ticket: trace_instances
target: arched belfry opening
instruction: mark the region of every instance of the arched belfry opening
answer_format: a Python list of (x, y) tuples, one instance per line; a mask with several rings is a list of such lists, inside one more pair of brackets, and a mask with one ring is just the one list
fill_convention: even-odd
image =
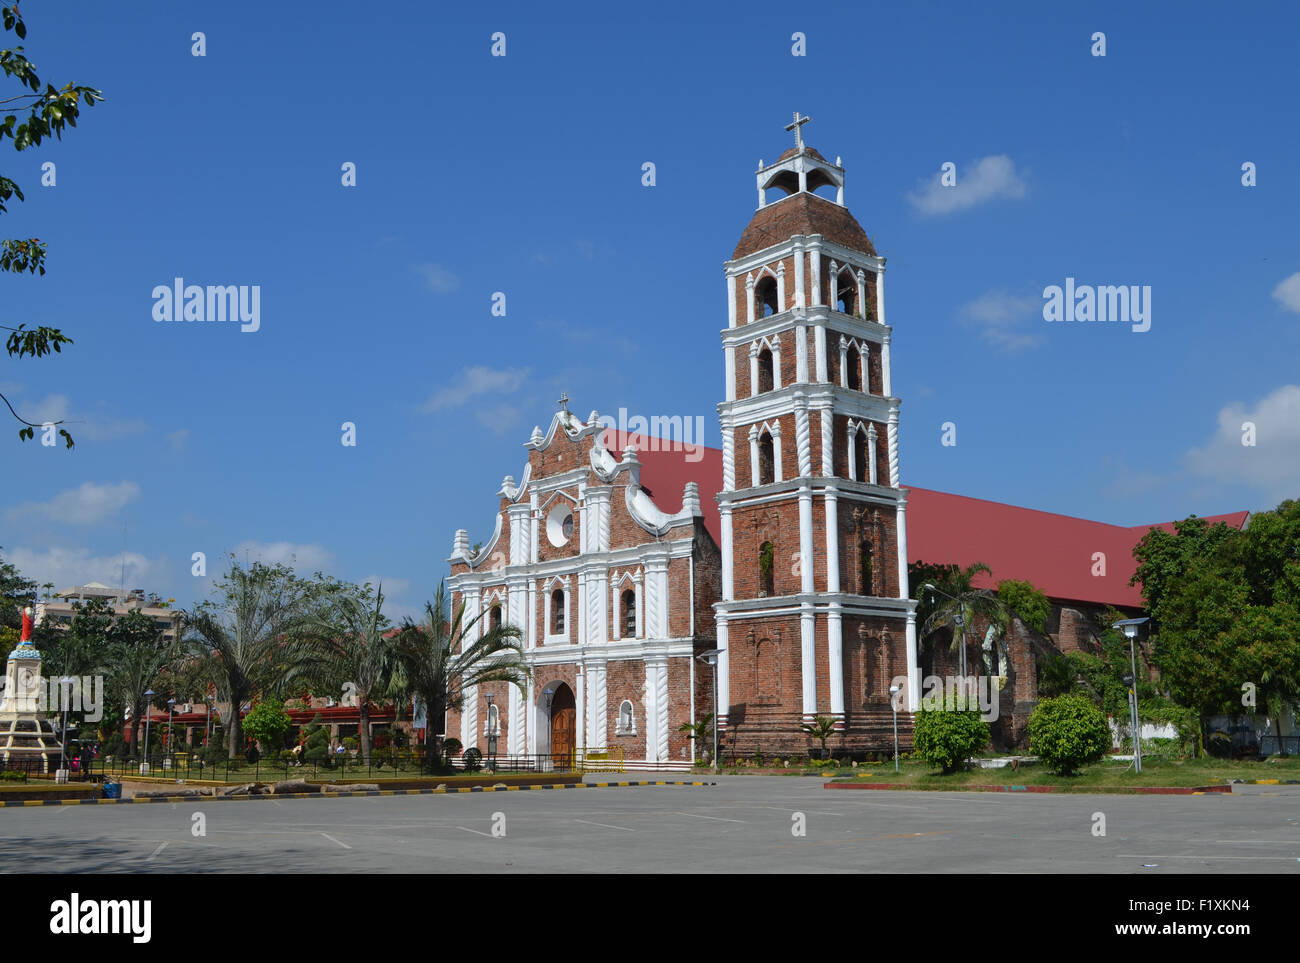
[(773, 277), (767, 274), (754, 287), (756, 310), (758, 317), (767, 317), (779, 312), (780, 308), (778, 298), (778, 287), (777, 280)]

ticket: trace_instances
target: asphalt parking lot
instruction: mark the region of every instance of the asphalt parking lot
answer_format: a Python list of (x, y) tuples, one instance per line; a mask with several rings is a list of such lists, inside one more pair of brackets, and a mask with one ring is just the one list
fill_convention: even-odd
[[(714, 787), (670, 786), (329, 799), (184, 802), (143, 805), (33, 807), (0, 809), (0, 871), (76, 873), (367, 872), (706, 873), (858, 872), (1019, 873), (1300, 873), (1300, 786), (1240, 786), (1231, 794), (1172, 796), (1068, 795), (825, 790), (818, 778), (721, 776)], [(1104, 817), (1105, 835), (1097, 835), (1098, 814)]]

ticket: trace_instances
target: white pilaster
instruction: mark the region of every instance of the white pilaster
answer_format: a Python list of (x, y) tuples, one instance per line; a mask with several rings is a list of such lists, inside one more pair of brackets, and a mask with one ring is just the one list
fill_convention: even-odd
[(881, 348), (881, 357), (882, 381), (881, 392), (884, 397), (892, 397), (892, 381), (890, 351), (890, 338), (887, 333)]
[(773, 442), (774, 474), (774, 481), (779, 482), (783, 480), (783, 466), (782, 445), (781, 426), (779, 420), (773, 422), (771, 426), (771, 435)]
[(804, 269), (804, 251), (802, 242), (795, 242), (794, 247), (795, 292), (794, 306), (802, 310), (806, 305), (806, 299)]
[(736, 327), (737, 321), (737, 307), (735, 289), (735, 278), (726, 275), (724, 278), (726, 285), (726, 298), (728, 310), (728, 327), (732, 328)]
[(750, 362), (750, 397), (758, 396), (759, 391), (759, 364), (758, 359), (760, 351), (758, 341), (751, 343), (749, 354)]
[(750, 488), (760, 484), (758, 442), (759, 432), (757, 426), (751, 426), (749, 432), (751, 470), (750, 479)]
[(777, 277), (778, 296), (777, 299), (777, 312), (787, 310), (788, 306), (786, 298), (786, 275), (784, 261), (780, 261), (776, 270)]
[(832, 602), (829, 607), (827, 622), (830, 712), (837, 719), (842, 718), (844, 713), (844, 695), (841, 610), (838, 603)]
[(874, 423), (868, 423), (866, 436), (867, 440), (868, 480), (871, 484), (877, 484), (877, 464), (876, 460), (877, 448), (877, 434)]
[(813, 244), (809, 251), (810, 258), (812, 295), (810, 303), (814, 306), (819, 306), (823, 304), (821, 292), (821, 254), (819, 245)]
[(719, 650), (717, 670), (717, 689), (718, 721), (720, 729), (724, 727), (729, 713), (729, 629), (725, 616), (719, 615), (716, 621), (716, 639)]
[(821, 450), (822, 475), (828, 477), (834, 475), (833, 460), (833, 412), (831, 408), (821, 408), (820, 415)]
[(886, 324), (884, 285), (884, 267), (882, 266), (876, 271), (876, 321), (882, 324)]
[(734, 550), (732, 534), (732, 514), (730, 506), (720, 508), (720, 527), (722, 566), (722, 584), (721, 588), (723, 601), (731, 601), (734, 597)]
[(800, 392), (795, 401), (796, 407), (795, 411), (798, 470), (799, 477), (807, 477), (812, 475), (811, 452), (811, 443), (809, 417), (806, 400)]
[(828, 368), (826, 352), (826, 329), (822, 324), (814, 325), (816, 377), (817, 383), (827, 383), (828, 379)]
[(807, 344), (807, 326), (802, 324), (795, 327), (796, 351), (796, 381), (800, 383), (807, 383), (809, 379)]
[(755, 319), (755, 281), (751, 272), (746, 278), (747, 316), (747, 323), (753, 323)]
[(892, 409), (889, 413), (887, 429), (887, 436), (889, 471), (889, 485), (894, 488), (899, 487), (899, 469), (898, 428), (898, 409)]
[(827, 490), (825, 497), (827, 591), (832, 594), (840, 592), (839, 540), (838, 523), (838, 495), (832, 490)]

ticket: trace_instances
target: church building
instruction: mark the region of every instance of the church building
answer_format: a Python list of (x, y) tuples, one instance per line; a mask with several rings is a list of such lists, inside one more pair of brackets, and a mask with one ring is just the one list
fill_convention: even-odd
[[(834, 719), (838, 745), (855, 752), (892, 744), (891, 684), (901, 685), (900, 705), (911, 710), (919, 698), (914, 611), (907, 584), (906, 493), (899, 481), (898, 399), (892, 396), (883, 259), (844, 204), (845, 170), (802, 142), (803, 118), (795, 116), (795, 146), (757, 172), (758, 207), (726, 264), (727, 326), (722, 332), (724, 400), (718, 406), (723, 438), (720, 466), (711, 456), (694, 461), (680, 444), (614, 432), (593, 412), (584, 423), (562, 404), (546, 432), (534, 428), (522, 476), (504, 478), (493, 535), (475, 551), (465, 529), (455, 535), (449, 588), (469, 618), (486, 612), (480, 625), (518, 625), (534, 676), (526, 695), (504, 684), (467, 692), (461, 709), (448, 714), (446, 733), (469, 747), (496, 735), (501, 753), (611, 752), (628, 768), (685, 768), (700, 751), (678, 728), (712, 711), (714, 668), (699, 657), (716, 650), (719, 722), (732, 748), (804, 755), (809, 739), (800, 726), (819, 716)], [(899, 715), (905, 738), (910, 717)]]

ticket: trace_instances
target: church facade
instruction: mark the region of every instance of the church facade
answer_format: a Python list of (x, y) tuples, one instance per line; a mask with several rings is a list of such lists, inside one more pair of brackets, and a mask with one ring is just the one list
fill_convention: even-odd
[(495, 735), (499, 752), (512, 754), (611, 753), (628, 768), (686, 768), (700, 751), (678, 728), (712, 711), (715, 654), (719, 726), (728, 752), (804, 755), (812, 744), (802, 725), (822, 716), (834, 720), (837, 748), (855, 753), (892, 746), (891, 686), (896, 689), (904, 744), (920, 694), (914, 604), (908, 597), (905, 491), (899, 482), (899, 401), (892, 393), (884, 294), (885, 260), (844, 205), (844, 169), (804, 144), (796, 114), (796, 146), (757, 171), (758, 207), (725, 267), (727, 323), (722, 332), (724, 394), (718, 408), (723, 440), (719, 459), (690, 460), (680, 446), (609, 430), (594, 411), (584, 423), (562, 405), (546, 432), (534, 428), (522, 477), (504, 479), (492, 538), (472, 551), (466, 529), (455, 532), (449, 589), (479, 628), (502, 621), (519, 628), (534, 677), (525, 694), (504, 684), (466, 692), (462, 707), (447, 714), (446, 733), (481, 749)]

